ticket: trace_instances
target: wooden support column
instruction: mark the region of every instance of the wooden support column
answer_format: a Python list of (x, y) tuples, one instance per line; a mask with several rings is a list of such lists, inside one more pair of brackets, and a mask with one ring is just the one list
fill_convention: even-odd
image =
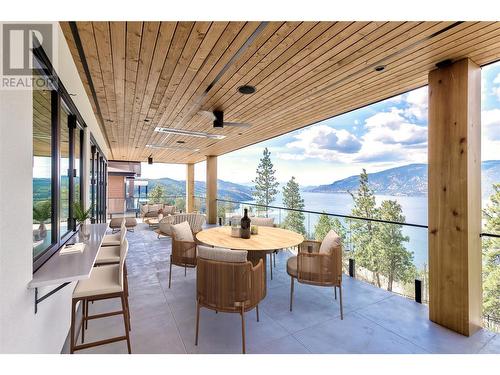
[(207, 224), (216, 224), (217, 222), (217, 163), (217, 156), (207, 156), (206, 167), (206, 196), (207, 218)]
[(471, 335), (481, 327), (482, 284), (481, 279), (481, 244), (480, 239), (481, 213), (480, 174), (481, 170), (480, 135), (480, 119), (481, 71), (478, 65), (467, 58), (429, 72), (429, 130), (428, 150), (429, 168), (428, 172), (429, 258), (429, 308), (430, 320), (466, 336)]
[(186, 212), (191, 213), (189, 212), (193, 212), (194, 208), (194, 165), (193, 163), (189, 163), (187, 164), (186, 165)]

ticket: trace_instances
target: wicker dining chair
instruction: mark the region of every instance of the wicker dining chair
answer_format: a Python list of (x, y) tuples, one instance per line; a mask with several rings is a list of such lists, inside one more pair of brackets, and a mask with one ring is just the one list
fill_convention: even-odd
[(258, 303), (265, 297), (265, 275), (262, 258), (255, 267), (247, 258), (247, 250), (232, 250), (199, 246), (198, 250), (197, 273), (197, 308), (195, 345), (198, 345), (200, 308), (204, 307), (218, 312), (239, 313), (241, 317), (242, 329), (242, 353), (245, 353), (245, 326), (244, 313), (256, 308), (257, 321), (259, 321)]
[[(261, 217), (257, 217), (254, 216), (250, 217), (251, 221), (251, 225), (255, 225), (259, 227), (274, 227), (278, 226), (274, 223), (274, 218)], [(276, 249), (268, 252), (269, 256), (269, 262), (270, 278), (272, 281), (273, 277), (273, 266), (276, 267), (276, 256), (277, 252), (281, 249)], [(274, 266), (273, 264), (274, 261)]]
[(298, 255), (290, 257), (287, 262), (287, 272), (291, 277), (290, 306), (290, 311), (292, 311), (294, 287), (295, 278), (300, 283), (319, 286), (334, 287), (334, 295), (337, 300), (337, 288), (339, 288), (341, 320), (343, 317), (342, 288), (342, 249), (340, 237), (332, 230), (325, 236), (323, 242), (319, 241), (307, 240), (299, 245)]
[(184, 221), (184, 222), (171, 226), (172, 250), (170, 257), (169, 278), (169, 288), (171, 287), (172, 265), (184, 267), (186, 277), (187, 273), (187, 268), (195, 268), (197, 263), (196, 243), (188, 221)]

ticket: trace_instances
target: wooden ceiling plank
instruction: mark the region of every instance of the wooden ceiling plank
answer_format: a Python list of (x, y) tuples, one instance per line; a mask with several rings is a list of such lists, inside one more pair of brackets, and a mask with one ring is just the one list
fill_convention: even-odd
[[(109, 118), (109, 112), (106, 103), (106, 98), (100, 65), (94, 33), (92, 22), (79, 22), (76, 23), (82, 44), (82, 46), (89, 69), (94, 87), (97, 99), (100, 104), (100, 107), (103, 119)], [(108, 132), (107, 124), (103, 123), (104, 131), (107, 134), (111, 144), (114, 140), (113, 135)]]
[[(211, 49), (202, 67), (195, 72), (195, 76), (191, 83), (177, 103), (174, 109), (166, 112), (167, 116), (163, 123), (167, 126), (171, 126), (174, 121), (181, 112), (186, 108), (187, 102), (192, 106), (199, 101), (199, 97), (203, 94), (218, 73), (218, 71), (214, 69), (217, 65), (222, 68), (225, 64), (221, 63), (222, 58), (227, 63), (231, 57), (226, 54), (231, 45), (241, 32), (245, 26), (245, 22), (229, 22), (217, 41)], [(240, 47), (245, 42), (240, 40)], [(248, 28), (248, 30), (254, 30), (254, 28)]]
[[(314, 85), (314, 92), (309, 92), (307, 96), (297, 96), (298, 99), (292, 101), (285, 97), (281, 102), (276, 101), (282, 106), (281, 110), (270, 108), (274, 103), (269, 105), (264, 111), (272, 111), (272, 115), (266, 114), (267, 120), (280, 116), (285, 111), (293, 111), (295, 102), (303, 105), (304, 101), (300, 98), (305, 97), (305, 103), (309, 103), (314, 100), (318, 95), (322, 95), (321, 90), (325, 87), (331, 86), (331, 80), (326, 80), (321, 84)], [(407, 63), (412, 64), (420, 60), (431, 55), (426, 55), (426, 51), (436, 51), (437, 47), (432, 46), (440, 41), (434, 41), (434, 43), (421, 48), (415, 47), (415, 49), (406, 53), (406, 60), (402, 57), (394, 57), (394, 59), (387, 62), (387, 66), (383, 73), (383, 74), (387, 74), (393, 62), (401, 68), (402, 64), (401, 60), (409, 62)], [(447, 43), (440, 48), (445, 54), (450, 51), (452, 45), (459, 47), (469, 39), (469, 43), (473, 43), (470, 34), (477, 32), (479, 33), (484, 32), (482, 27), (480, 27), (477, 25), (470, 25), (465, 29), (461, 30), (460, 34), (463, 37), (458, 41)], [(348, 83), (355, 81), (355, 78), (359, 77), (363, 79), (363, 85), (366, 85), (366, 83), (370, 77), (380, 75), (380, 73), (373, 71), (364, 71), (360, 70), (356, 75), (351, 77), (349, 82), (341, 82), (336, 86), (342, 86), (345, 91), (350, 89)], [(447, 37), (452, 38), (452, 36)]]
[[(275, 72), (262, 81), (255, 84), (259, 87), (259, 91), (264, 93), (258, 96), (253, 95), (249, 101), (243, 101), (241, 97), (239, 102), (227, 102), (226, 104), (230, 109), (231, 114), (237, 118), (244, 113), (245, 108), (265, 102), (269, 102), (271, 95), (282, 90), (286, 87), (287, 94), (292, 95), (294, 86), (302, 85), (309, 88), (312, 84), (306, 79), (319, 78), (320, 74), (334, 74), (339, 75), (351, 64), (353, 65), (362, 61), (366, 64), (367, 59), (375, 53), (380, 47), (387, 48), (394, 44), (396, 39), (403, 34), (407, 33), (414, 28), (418, 28), (418, 23), (390, 23), (379, 28), (362, 39), (362, 43), (356, 43), (352, 48), (354, 49), (345, 52), (346, 56), (337, 61), (330, 58), (315, 70), (311, 70), (311, 66), (305, 65), (298, 71), (299, 66), (292, 60), (292, 66), (283, 72)], [(302, 61), (307, 60), (307, 58), (298, 53), (298, 55)], [(422, 28), (418, 30), (422, 33)]]
[[(174, 70), (171, 77), (163, 98), (161, 104), (165, 106), (161, 110), (162, 115), (167, 107), (182, 79), (190, 63), (197, 51), (211, 25), (211, 22), (196, 22), (184, 47)], [(141, 130), (134, 139), (134, 145), (144, 148), (146, 144), (146, 138)], [(158, 111), (157, 114), (153, 120), (153, 124), (158, 124)], [(151, 124), (147, 127), (151, 132), (152, 130)]]
[(92, 22), (97, 50), (97, 54), (101, 70), (102, 80), (104, 85), (105, 103), (102, 105), (107, 105), (108, 117), (103, 120), (105, 120), (106, 128), (111, 130), (113, 140), (119, 143), (118, 127), (118, 121), (116, 107), (116, 98), (115, 93), (113, 61), (112, 57), (111, 44), (110, 27), (108, 22)]
[[(279, 82), (273, 81), (271, 84), (270, 93), (261, 98), (252, 106), (248, 105), (248, 108), (255, 108), (256, 105), (263, 103), (268, 107), (275, 103), (274, 97), (289, 100), (306, 95), (310, 95), (311, 91), (314, 91), (319, 83), (329, 83), (337, 77), (356, 69), (360, 67), (366, 67), (380, 59), (384, 54), (385, 50), (376, 48), (382, 46), (390, 47), (406, 39), (408, 42), (402, 45), (401, 48), (415, 41), (406, 37), (405, 34), (409, 25), (402, 25), (393, 31), (401, 29), (402, 33), (400, 34), (389, 32), (368, 45), (364, 43), (356, 50), (345, 50), (340, 60), (330, 59), (326, 60), (325, 64), (307, 72), (302, 70), (288, 76), (286, 80)], [(235, 116), (244, 116), (246, 112), (245, 108), (239, 107)], [(287, 87), (286, 93), (279, 96), (274, 95), (278, 90), (282, 90)], [(269, 94), (273, 95), (273, 100), (269, 101)], [(434, 32), (432, 28), (426, 34)], [(374, 36), (379, 37), (376, 33)]]
[[(149, 110), (156, 90), (158, 86), (161, 74), (165, 63), (166, 57), (170, 48), (172, 40), (177, 24), (174, 22), (162, 22), (160, 25), (150, 70), (147, 80), (141, 106), (135, 127), (142, 135), (142, 129), (148, 126), (148, 124), (145, 120), (147, 119)], [(135, 155), (137, 151), (135, 147), (137, 147), (134, 139), (132, 154)], [(134, 126), (133, 122), (130, 126)]]
[(109, 22), (110, 34), (112, 59), (113, 83), (115, 95), (115, 109), (116, 117), (114, 126), (117, 128), (117, 134), (118, 138), (117, 143), (119, 147), (123, 149), (126, 147), (125, 140), (124, 121), (125, 123), (125, 86), (126, 64), (126, 22), (118, 22)]
[[(430, 62), (424, 63), (424, 66), (415, 66), (410, 60), (408, 63), (407, 72), (405, 76), (398, 75), (393, 78), (395, 82), (400, 84), (403, 83), (407, 84), (408, 79), (414, 79), (416, 67), (422, 70), (421, 77), (426, 77), (429, 70), (433, 68), (435, 62)], [(362, 93), (367, 91), (375, 93), (373, 97), (370, 97), (370, 100), (380, 100), (386, 98), (381, 96), (380, 86), (387, 86), (381, 79), (378, 86), (371, 90), (364, 84), (362, 85), (358, 84), (358, 91), (352, 91), (352, 95), (349, 95), (354, 98), (367, 96)], [(472, 35), (469, 40), (478, 50), (483, 51), (489, 45), (491, 45), (491, 40), (487, 40), (482, 42), (483, 45), (475, 43), (476, 38)], [(450, 53), (457, 53), (456, 58), (462, 58), (462, 51), (457, 51), (449, 50), (443, 52), (444, 56), (438, 56), (437, 59), (442, 58)], [(343, 104), (334, 96), (332, 98), (331, 94), (327, 94), (328, 97), (332, 99), (336, 106)], [(314, 108), (314, 112), (322, 113), (323, 109), (321, 106), (316, 105)], [(281, 117), (277, 122), (285, 122), (289, 124), (290, 119), (286, 117)], [(268, 128), (274, 128), (276, 124), (270, 121), (266, 122)], [(458, 49), (465, 45), (462, 43), (458, 43), (457, 48)], [(351, 106), (359, 105), (351, 102), (347, 104)], [(306, 111), (303, 116), (309, 115)], [(422, 78), (416, 80), (422, 82)], [(324, 117), (329, 119), (330, 116)], [(415, 88), (419, 86), (411, 86)], [(431, 61), (435, 61), (435, 57), (434, 59)]]
[[(299, 87), (298, 91), (290, 88), (290, 92), (279, 96), (275, 96), (273, 100), (268, 102), (264, 108), (258, 108), (263, 114), (269, 112), (274, 116), (282, 113), (284, 109), (278, 111), (278, 107), (284, 108), (288, 111), (292, 111), (294, 107), (294, 103), (301, 103), (304, 97), (309, 101), (317, 95), (326, 87), (332, 85), (332, 80), (335, 79), (331, 76), (322, 77), (321, 72), (316, 72), (320, 79), (309, 84), (309, 87)], [(364, 64), (359, 68), (352, 68), (357, 69), (357, 73), (350, 77), (350, 81), (354, 80), (357, 76), (365, 82), (368, 75), (378, 74), (372, 70), (368, 71), (366, 69), (366, 65)], [(421, 52), (422, 49), (417, 46), (412, 51), (417, 54)], [(348, 82), (341, 82), (342, 86), (347, 90), (347, 86)], [(389, 63), (392, 61), (397, 61), (401, 58), (399, 56), (392, 59)], [(383, 74), (388, 73), (385, 70)], [(251, 107), (255, 110), (257, 108)]]
[[(157, 113), (161, 113), (161, 108), (165, 106), (166, 97), (165, 94), (182, 52), (192, 30), (195, 24), (194, 22), (179, 22), (176, 26), (172, 42), (167, 54), (151, 104), (147, 116), (149, 120), (149, 126), (154, 127), (157, 122)], [(143, 152), (147, 150), (139, 149)]]
[[(139, 63), (141, 45), (142, 41), (143, 27), (144, 26), (142, 22), (126, 22), (126, 49), (125, 72), (125, 108), (123, 130), (124, 144), (129, 145), (130, 138), (132, 133), (131, 128), (132, 114), (135, 94)], [(129, 158), (131, 154), (130, 146), (127, 154)]]
[[(332, 43), (333, 45), (329, 44), (328, 53), (325, 54), (323, 50), (322, 60), (318, 57), (312, 61), (317, 64), (329, 58), (333, 55), (344, 49), (356, 41), (369, 35), (369, 33), (376, 29), (378, 24), (374, 23), (352, 23), (334, 35)], [(228, 133), (232, 132), (237, 132), (237, 129), (226, 129), (225, 132)], [(237, 120), (242, 121), (240, 118), (234, 118), (233, 121)], [(205, 127), (210, 126), (210, 123), (206, 123)]]
[[(158, 123), (159, 126), (165, 126), (166, 118), (172, 112), (189, 88), (198, 73), (209, 73), (203, 69), (203, 67), (215, 45), (225, 30), (228, 24), (227, 22), (217, 22), (211, 24), (199, 46), (196, 52), (192, 58), (183, 75), (175, 89), (172, 95), (172, 98), (163, 112), (163, 114)], [(149, 130), (149, 134), (143, 134), (145, 141), (150, 142), (150, 138), (156, 138), (152, 128), (150, 126)], [(150, 143), (157, 143), (156, 140)]]
[(153, 59), (153, 56), (157, 41), (160, 26), (160, 22), (146, 22), (144, 23), (139, 56), (139, 61), (137, 75), (132, 112), (129, 126), (130, 130), (130, 135), (128, 140), (129, 154), (133, 156), (135, 149), (136, 140), (138, 135), (138, 123), (140, 112), (144, 97)]
[[(231, 22), (225, 32), (230, 36), (232, 31), (236, 34), (234, 38), (231, 42), (228, 37), (221, 37), (221, 42), (217, 44), (213, 54), (214, 57), (218, 55), (217, 50), (224, 51), (222, 55), (211, 69), (210, 73), (205, 76), (205, 72), (200, 72), (199, 76), (196, 81), (201, 81), (196, 90), (188, 99), (179, 116), (180, 120), (175, 121), (175, 127), (183, 127), (183, 122), (190, 112), (196, 111), (201, 104), (201, 102), (207, 93), (207, 89), (219, 73), (256, 30), (260, 23), (256, 22), (249, 22), (244, 24), (239, 33), (236, 32), (241, 23)], [(186, 91), (182, 102), (186, 102), (186, 99), (193, 90), (196, 85), (194, 83), (189, 91)], [(189, 139), (185, 141), (191, 146), (192, 137), (184, 137)], [(153, 142), (157, 143), (161, 136), (156, 135)], [(209, 67), (212, 63), (208, 63), (205, 67)], [(171, 120), (168, 118), (167, 123)]]
[[(334, 34), (330, 43), (326, 45), (328, 52), (326, 53), (322, 50), (320, 51), (321, 55), (312, 54), (317, 58), (309, 60), (314, 67), (322, 61), (318, 60), (322, 57), (326, 59), (331, 55), (335, 54), (336, 49), (339, 45), (343, 45), (350, 42), (346, 39), (352, 38), (354, 34), (355, 34), (364, 28), (369, 28), (371, 29), (376, 27), (367, 22), (361, 22), (359, 23), (346, 23), (337, 25), (340, 28), (333, 31), (339, 31)], [(234, 89), (228, 87), (224, 87), (221, 91), (225, 94), (231, 91), (231, 96)], [(206, 109), (216, 105), (216, 102), (208, 101), (205, 105)], [(215, 96), (212, 100), (221, 100), (222, 96)], [(298, 64), (302, 64), (307, 65), (304, 61)], [(358, 37), (362, 37), (362, 34), (358, 34)]]

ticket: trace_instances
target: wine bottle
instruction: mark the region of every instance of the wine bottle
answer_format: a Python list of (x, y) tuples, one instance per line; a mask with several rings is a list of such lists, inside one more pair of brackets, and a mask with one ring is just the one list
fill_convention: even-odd
[(244, 208), (244, 215), (241, 220), (240, 237), (245, 239), (249, 239), (251, 234), (251, 220), (248, 216), (248, 209)]

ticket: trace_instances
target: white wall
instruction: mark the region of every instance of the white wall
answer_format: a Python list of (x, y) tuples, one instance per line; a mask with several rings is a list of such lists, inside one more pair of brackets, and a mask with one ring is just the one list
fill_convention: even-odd
[[(68, 333), (70, 321), (71, 294), (75, 284), (69, 285), (44, 301), (39, 306), (38, 313), (34, 315), (34, 291), (26, 287), (32, 277), (32, 91), (0, 91), (0, 324), (0, 353), (59, 353)], [(58, 45), (58, 74), (69, 92), (76, 95), (73, 100), (88, 126), (86, 133), (85, 162), (89, 158), (88, 131), (92, 132), (103, 152), (109, 155), (109, 151), (101, 133), (63, 35), (58, 23), (53, 23), (59, 32)], [(82, 174), (82, 185), (88, 187), (89, 163), (86, 162)], [(49, 287), (40, 289), (41, 295), (53, 288)]]

